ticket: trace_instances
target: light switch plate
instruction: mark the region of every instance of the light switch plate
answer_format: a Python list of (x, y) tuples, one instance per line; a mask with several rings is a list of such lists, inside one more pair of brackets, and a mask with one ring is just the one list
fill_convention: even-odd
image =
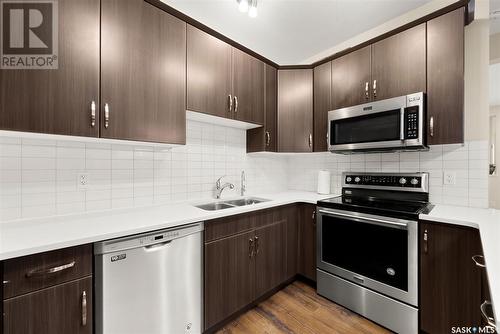
[(456, 183), (456, 172), (446, 171), (444, 171), (443, 180), (444, 185), (455, 185)]
[(88, 188), (89, 180), (89, 175), (86, 173), (79, 173), (77, 176), (77, 184), (78, 190), (85, 190)]

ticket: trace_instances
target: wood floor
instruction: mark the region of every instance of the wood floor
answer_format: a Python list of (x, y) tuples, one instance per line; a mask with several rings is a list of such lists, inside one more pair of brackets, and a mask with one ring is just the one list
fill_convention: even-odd
[(316, 334), (336, 333), (340, 334), (359, 333), (375, 334), (382, 333), (390, 333), (389, 331), (354, 313), (316, 294), (313, 288), (301, 282), (296, 281), (247, 312), (220, 330), (218, 334), (242, 333), (269, 334), (279, 333)]

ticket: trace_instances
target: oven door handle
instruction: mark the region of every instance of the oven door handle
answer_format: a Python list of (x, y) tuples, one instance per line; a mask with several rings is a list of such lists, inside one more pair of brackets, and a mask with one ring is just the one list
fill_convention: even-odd
[(349, 214), (343, 213), (338, 212), (325, 209), (319, 209), (319, 213), (334, 217), (345, 218), (355, 221), (368, 223), (372, 224), (385, 226), (393, 228), (408, 229), (408, 224), (404, 222), (399, 222), (363, 216), (357, 216)]

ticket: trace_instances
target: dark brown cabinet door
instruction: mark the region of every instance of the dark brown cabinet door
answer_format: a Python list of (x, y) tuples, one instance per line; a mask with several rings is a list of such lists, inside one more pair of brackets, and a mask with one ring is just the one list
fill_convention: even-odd
[[(100, 1), (96, 0), (83, 1), (59, 0), (58, 5), (58, 69), (36, 70), (12, 69), (0, 71), (0, 129), (68, 135), (89, 136), (98, 137), (99, 89), (99, 19)], [(91, 114), (91, 106), (93, 100), (96, 106), (96, 123), (92, 127)]]
[(253, 231), (210, 242), (205, 244), (205, 275), (204, 280), (205, 290), (205, 305), (204, 309), (205, 315), (205, 330), (228, 317), (235, 312), (253, 301), (255, 294), (255, 258), (251, 256), (254, 239), (254, 232)]
[(424, 23), (414, 27), (380, 41), (372, 45), (372, 79), (370, 88), (373, 100), (380, 100), (418, 92), (426, 92), (426, 25)]
[(266, 64), (265, 67), (265, 127), (266, 133), (264, 134), (265, 144), (265, 151), (277, 152), (277, 131), (278, 133), (277, 124), (277, 72), (276, 68)]
[[(142, 0), (102, 0), (101, 25), (102, 29), (101, 70), (101, 93), (102, 97), (101, 118), (101, 137), (109, 138), (182, 144), (185, 144), (185, 105), (186, 23)], [(106, 114), (106, 107), (109, 111), (109, 118)]]
[(460, 8), (454, 11), (431, 20), (427, 22), (427, 121), (428, 125), (427, 134), (428, 144), (439, 144), (462, 143), (464, 139), (464, 8)]
[(296, 275), (298, 271), (298, 244), (299, 246), (298, 239), (298, 209), (297, 205), (289, 205), (291, 206), (286, 206), (276, 211), (276, 214), (286, 218), (286, 275), (285, 279), (290, 279)]
[(51, 334), (55, 333), (68, 334), (92, 334), (92, 278), (88, 277), (34, 292), (5, 300), (4, 303), (4, 334)]
[(233, 106), (234, 118), (237, 120), (264, 125), (264, 64), (265, 63), (233, 47), (232, 61), (233, 67)]
[(299, 273), (310, 280), (316, 281), (316, 206), (309, 204), (302, 204), (298, 207), (300, 208), (299, 219)]
[[(370, 101), (370, 95), (369, 93), (371, 77), (371, 46), (367, 46), (332, 61), (332, 77), (331, 81), (332, 89), (332, 109), (336, 109), (365, 103)], [(368, 87), (368, 93), (366, 90)]]
[(422, 331), (430, 334), (437, 333), (448, 333), (452, 326), (477, 326), (481, 324), (480, 306), (481, 302), (481, 270), (472, 262), (471, 257), (481, 252), (481, 246), (478, 231), (474, 229), (423, 222), (419, 224), (420, 234), (420, 310)]
[(229, 96), (232, 90), (231, 78), (231, 59), (232, 47), (224, 42), (188, 24), (187, 29), (187, 109), (192, 111), (201, 112), (217, 116), (232, 118), (233, 114), (230, 108)]
[(296, 70), (278, 70), (278, 148), (279, 152), (312, 152), (313, 142), (313, 75), (312, 70), (306, 69), (300, 69)]
[(257, 298), (274, 288), (286, 280), (286, 262), (284, 261), (286, 252), (286, 219), (255, 230), (255, 250), (256, 272), (256, 296)]
[(265, 119), (264, 126), (258, 128), (247, 130), (247, 152), (257, 152), (262, 151), (277, 152), (277, 69), (271, 66), (266, 64), (264, 65), (265, 81), (265, 93), (264, 97), (265, 103)]
[(332, 80), (332, 70), (331, 61), (314, 68), (314, 146), (314, 151), (317, 152), (327, 151), (327, 127), (328, 113), (331, 109), (331, 96), (332, 90), (331, 86)]

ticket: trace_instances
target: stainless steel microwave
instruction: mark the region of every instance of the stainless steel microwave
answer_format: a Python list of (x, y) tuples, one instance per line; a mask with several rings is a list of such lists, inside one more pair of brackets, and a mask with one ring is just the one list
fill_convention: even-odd
[(350, 153), (370, 151), (413, 150), (426, 150), (426, 132), (424, 128), (426, 114), (425, 109), (425, 93), (417, 93), (340, 109), (328, 111), (328, 143), (329, 151), (336, 153)]

